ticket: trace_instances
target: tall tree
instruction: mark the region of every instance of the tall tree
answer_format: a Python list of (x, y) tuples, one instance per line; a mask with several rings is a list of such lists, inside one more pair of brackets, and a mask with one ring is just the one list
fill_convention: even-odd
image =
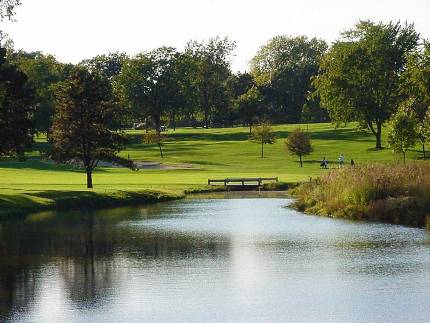
[(145, 119), (152, 119), (156, 131), (160, 133), (161, 119), (168, 111), (169, 106), (176, 103), (171, 103), (181, 91), (176, 72), (177, 72), (175, 62), (179, 55), (174, 48), (166, 47), (162, 47), (148, 53), (142, 53), (127, 61), (124, 65), (120, 74), (117, 79), (117, 87), (125, 103), (130, 106), (136, 118)]
[(23, 72), (27, 75), (29, 84), (35, 89), (35, 103), (34, 120), (35, 130), (39, 132), (48, 132), (51, 127), (55, 103), (54, 94), (54, 90), (55, 84), (63, 80), (64, 80), (63, 71), (64, 65), (60, 63), (51, 55), (46, 55), (40, 52), (35, 52), (29, 53), (22, 51), (11, 53), (11, 60), (18, 65)]
[(86, 171), (88, 188), (93, 188), (92, 173), (100, 160), (109, 161), (115, 159), (118, 152), (123, 148), (124, 138), (123, 134), (118, 131), (111, 129), (123, 115), (115, 101), (110, 81), (99, 74), (92, 74), (82, 68), (76, 68), (69, 79), (59, 84), (56, 91), (57, 106), (52, 128), (53, 149), (52, 154), (53, 159), (61, 162), (65, 162), (74, 159), (81, 161)]
[(376, 139), (376, 149), (382, 148), (381, 137), (383, 123), (388, 120), (403, 98), (400, 92), (400, 75), (404, 71), (407, 56), (417, 45), (419, 37), (413, 26), (407, 24), (403, 26), (399, 23), (378, 24), (368, 21), (361, 21), (352, 29), (343, 33), (341, 38), (335, 42), (321, 63), (320, 73), (313, 83), (320, 98), (323, 106), (327, 108), (331, 118), (336, 121), (359, 121), (361, 125), (371, 130)]
[(270, 104), (270, 114), (274, 120), (285, 122), (299, 122), (301, 118), (301, 112), (311, 89), (311, 78), (317, 74), (320, 61), (327, 49), (327, 45), (325, 41), (315, 38), (309, 39), (305, 36), (301, 36), (292, 38), (287, 36), (276, 36), (263, 46), (260, 49), (251, 61), (251, 72), (260, 88)]
[(199, 104), (202, 110), (204, 123), (205, 128), (209, 128), (215, 111), (219, 108), (226, 105), (226, 81), (230, 74), (230, 58), (235, 47), (235, 43), (226, 38), (222, 39), (218, 38), (212, 38), (206, 43), (200, 43), (196, 41), (189, 42), (185, 51), (186, 54), (194, 58), (197, 67), (194, 81), (194, 85), (199, 97)]
[(27, 76), (20, 70), (16, 66), (11, 64), (6, 61), (6, 48), (0, 48), (0, 155), (8, 155), (15, 154), (21, 161), (24, 157), (25, 149), (29, 147), (33, 140), (33, 136), (34, 92), (28, 82)]
[(406, 69), (401, 78), (402, 83), (401, 86), (401, 91), (408, 99), (419, 120), (423, 118), (427, 111), (428, 107), (430, 107), (430, 42), (424, 42), (423, 46), (420, 46), (407, 57)]

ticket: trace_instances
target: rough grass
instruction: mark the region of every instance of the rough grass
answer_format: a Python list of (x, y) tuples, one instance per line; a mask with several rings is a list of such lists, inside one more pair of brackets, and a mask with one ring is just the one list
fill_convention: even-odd
[[(130, 143), (120, 156), (138, 161), (155, 161), (168, 164), (189, 163), (194, 164), (194, 169), (176, 170), (141, 170), (137, 172), (127, 169), (103, 167), (96, 170), (93, 177), (95, 189), (91, 192), (85, 189), (85, 171), (66, 165), (55, 165), (42, 159), (39, 152), (47, 148), (46, 137), (37, 137), (35, 149), (27, 154), (29, 159), (25, 162), (18, 162), (12, 159), (0, 159), (0, 213), (6, 213), (20, 209), (31, 210), (35, 204), (51, 207), (62, 204), (61, 196), (70, 196), (71, 201), (81, 201), (98, 200), (92, 204), (108, 206), (112, 203), (125, 203), (134, 199), (131, 193), (146, 191), (161, 191), (180, 195), (187, 191), (206, 190), (207, 179), (222, 179), (228, 177), (278, 177), (281, 182), (292, 183), (310, 180), (309, 177), (315, 178), (328, 171), (319, 168), (320, 162), (324, 156), (330, 161), (329, 167), (336, 167), (337, 156), (341, 153), (345, 154), (347, 163), (352, 157), (357, 165), (373, 162), (388, 163), (398, 158), (387, 149), (374, 151), (374, 137), (370, 133), (356, 130), (355, 125), (336, 129), (330, 124), (314, 124), (310, 125), (278, 125), (273, 127), (279, 139), (272, 145), (265, 145), (265, 158), (260, 158), (259, 146), (248, 141), (248, 128), (198, 129), (185, 128), (167, 132), (167, 140), (163, 148), (166, 158), (160, 159), (158, 147), (142, 144), (144, 131), (128, 131)], [(284, 141), (290, 132), (298, 127), (310, 132), (315, 152), (303, 160), (305, 166), (301, 169), (297, 158), (285, 152)], [(417, 149), (408, 153), (408, 159), (416, 159), (421, 155)]]
[(303, 183), (291, 191), (297, 198), (296, 207), (302, 210), (316, 214), (337, 217), (342, 217), (401, 224), (416, 226), (424, 226), (427, 218), (430, 214), (430, 162), (411, 162), (407, 164), (383, 164), (365, 165), (357, 167), (346, 167), (332, 171), (318, 179), (307, 183)]

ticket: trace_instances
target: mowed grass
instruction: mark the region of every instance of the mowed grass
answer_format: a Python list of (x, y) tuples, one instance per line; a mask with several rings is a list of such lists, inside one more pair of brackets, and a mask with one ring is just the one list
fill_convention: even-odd
[[(335, 129), (332, 124), (280, 125), (272, 127), (279, 138), (274, 145), (265, 145), (265, 157), (260, 159), (260, 146), (248, 141), (248, 128), (196, 129), (187, 128), (166, 131), (167, 139), (163, 147), (165, 158), (160, 158), (158, 147), (142, 144), (143, 131), (128, 131), (132, 143), (120, 155), (138, 161), (152, 161), (167, 164), (192, 164), (194, 169), (162, 170), (147, 170), (133, 171), (128, 169), (101, 167), (94, 172), (94, 193), (107, 194), (113, 191), (125, 191), (129, 192), (152, 189), (174, 192), (176, 194), (185, 190), (196, 189), (206, 184), (208, 179), (222, 179), (228, 177), (277, 177), (284, 182), (298, 182), (317, 177), (326, 170), (321, 170), (319, 166), (323, 157), (328, 158), (330, 167), (337, 167), (337, 159), (340, 153), (344, 154), (348, 164), (351, 158), (358, 164), (374, 162), (393, 162), (397, 157), (388, 149), (374, 151), (374, 136), (369, 132), (357, 130), (355, 125)], [(23, 194), (32, 199), (39, 199), (42, 203), (48, 191), (51, 197), (56, 192), (87, 192), (85, 174), (82, 170), (64, 165), (58, 165), (42, 160), (38, 151), (44, 144), (44, 137), (36, 139), (35, 150), (28, 153), (28, 161), (22, 162), (6, 159), (0, 160), (0, 200)], [(297, 157), (285, 152), (284, 142), (289, 132), (298, 127), (310, 133), (314, 150), (312, 154), (304, 158), (304, 167), (300, 168)], [(408, 153), (408, 158), (415, 159), (421, 155), (418, 149)]]

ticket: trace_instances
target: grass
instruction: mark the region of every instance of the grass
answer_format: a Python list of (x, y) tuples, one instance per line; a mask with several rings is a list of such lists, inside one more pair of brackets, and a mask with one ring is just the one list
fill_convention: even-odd
[[(149, 146), (142, 143), (143, 131), (129, 131), (130, 144), (120, 155), (139, 161), (155, 161), (167, 164), (190, 163), (195, 169), (175, 170), (146, 170), (134, 171), (118, 168), (98, 168), (94, 174), (94, 189), (92, 194), (85, 187), (85, 174), (82, 170), (63, 165), (56, 165), (42, 160), (39, 153), (46, 145), (45, 138), (41, 137), (36, 138), (35, 150), (28, 153), (29, 160), (21, 163), (7, 158), (0, 161), (0, 211), (20, 209), (24, 205), (41, 205), (48, 208), (59, 204), (57, 197), (63, 194), (79, 197), (79, 201), (85, 200), (85, 196), (96, 196), (101, 199), (118, 196), (112, 200), (121, 200), (120, 196), (143, 191), (156, 191), (177, 196), (185, 191), (204, 190), (208, 178), (245, 177), (278, 177), (283, 182), (299, 182), (318, 177), (328, 170), (321, 170), (319, 164), (324, 156), (330, 161), (329, 166), (334, 168), (340, 153), (344, 153), (347, 163), (352, 157), (357, 165), (373, 162), (388, 163), (396, 158), (389, 149), (374, 151), (374, 136), (368, 132), (357, 131), (354, 125), (336, 129), (330, 124), (313, 124), (311, 125), (281, 125), (273, 127), (279, 139), (274, 145), (265, 145), (265, 158), (259, 158), (259, 145), (248, 142), (248, 128), (198, 129), (181, 129), (167, 131), (168, 139), (164, 146), (165, 158), (161, 159), (157, 146)], [(299, 126), (310, 133), (315, 151), (304, 159), (304, 167), (300, 168), (298, 158), (285, 153), (284, 141), (288, 133)], [(407, 153), (410, 159), (416, 159), (420, 154), (418, 150)]]
[(430, 162), (411, 162), (407, 164), (379, 164), (365, 165), (358, 167), (345, 167), (328, 173), (317, 180), (302, 184), (291, 191), (297, 198), (295, 204), (298, 209), (320, 215), (402, 224), (420, 227), (429, 224), (430, 212)]

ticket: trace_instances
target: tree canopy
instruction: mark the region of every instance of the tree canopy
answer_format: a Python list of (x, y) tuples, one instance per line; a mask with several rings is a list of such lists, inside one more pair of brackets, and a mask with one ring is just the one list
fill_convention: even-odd
[(399, 23), (377, 24), (367, 21), (361, 21), (352, 29), (343, 33), (341, 39), (335, 42), (321, 62), (320, 73), (315, 79), (313, 83), (320, 98), (323, 106), (327, 108), (331, 118), (336, 121), (358, 121), (375, 135), (377, 149), (382, 148), (381, 137), (383, 123), (389, 119), (403, 98), (400, 92), (400, 76), (404, 71), (408, 54), (416, 48), (419, 37), (413, 26), (407, 24), (403, 26)]
[(262, 92), (270, 103), (270, 115), (278, 121), (295, 123), (300, 121), (303, 107), (308, 100), (308, 95), (311, 90), (311, 78), (318, 73), (319, 64), (328, 47), (326, 42), (320, 39), (314, 38), (310, 39), (305, 36), (294, 37), (282, 36), (277, 36), (272, 39), (260, 49), (250, 62), (251, 72)]
[(310, 154), (313, 150), (311, 143), (311, 139), (309, 133), (303, 132), (300, 128), (296, 128), (294, 131), (289, 134), (287, 139), (285, 142), (286, 147), (289, 152), (294, 155), (299, 156), (300, 167), (303, 167), (302, 157)]
[(389, 124), (388, 143), (395, 153), (400, 153), (403, 157), (403, 161), (405, 164), (406, 154), (407, 150), (411, 148), (415, 145), (417, 137), (416, 128), (417, 123), (415, 114), (411, 111), (408, 111), (403, 105), (392, 117)]
[(23, 159), (25, 150), (30, 146), (33, 141), (33, 137), (34, 93), (33, 89), (28, 82), (27, 76), (16, 66), (9, 63), (6, 59), (6, 48), (0, 48), (0, 155), (10, 155), (15, 154), (19, 159)]
[(92, 173), (100, 160), (110, 161), (116, 158), (116, 154), (123, 148), (124, 140), (123, 134), (112, 129), (122, 116), (122, 112), (116, 104), (110, 82), (99, 74), (92, 74), (84, 69), (77, 67), (69, 78), (57, 86), (56, 93), (56, 112), (53, 123), (52, 130), (53, 149), (52, 154), (53, 159), (63, 163), (74, 159), (80, 161), (84, 166), (87, 176), (87, 188), (93, 188)]
[(254, 128), (249, 138), (250, 141), (261, 145), (261, 158), (264, 158), (264, 145), (267, 144), (274, 144), (276, 141), (277, 137), (269, 123), (266, 122)]

